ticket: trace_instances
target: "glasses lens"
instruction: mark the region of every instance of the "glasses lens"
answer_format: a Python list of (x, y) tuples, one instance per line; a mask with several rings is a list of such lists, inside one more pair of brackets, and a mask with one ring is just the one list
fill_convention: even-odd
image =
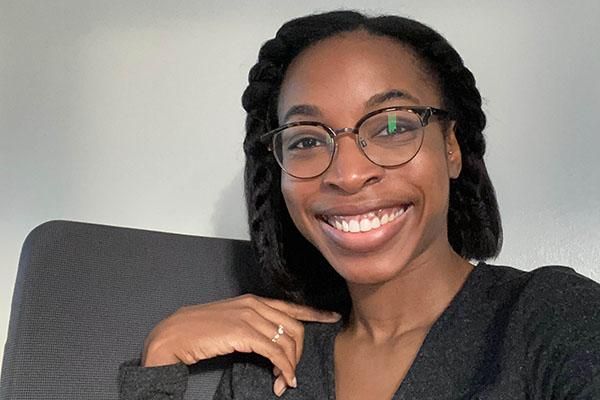
[(327, 169), (331, 161), (335, 145), (333, 140), (325, 128), (317, 125), (300, 125), (287, 128), (277, 133), (273, 139), (273, 148), (275, 157), (282, 168), (290, 175), (301, 178), (306, 178), (318, 176)]
[(423, 125), (419, 115), (413, 112), (407, 111), (386, 111), (374, 115), (363, 122), (359, 128), (360, 146), (367, 157), (376, 164), (384, 166), (393, 166), (402, 164), (411, 160), (417, 153), (421, 146), (423, 138)]

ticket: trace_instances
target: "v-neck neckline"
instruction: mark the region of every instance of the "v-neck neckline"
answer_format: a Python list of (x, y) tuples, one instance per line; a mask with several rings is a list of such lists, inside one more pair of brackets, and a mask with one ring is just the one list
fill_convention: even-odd
[[(409, 369), (400, 383), (390, 400), (400, 400), (404, 398), (405, 393), (419, 374), (419, 370), (422, 369), (422, 364), (426, 361), (425, 357), (428, 352), (427, 349), (433, 345), (431, 342), (441, 332), (445, 329), (444, 326), (453, 319), (452, 316), (456, 313), (465, 297), (478, 282), (480, 274), (485, 267), (485, 262), (480, 262), (474, 266), (461, 287), (438, 318), (433, 324), (427, 333)], [(327, 337), (328, 342), (325, 345), (326, 352), (325, 357), (325, 362), (327, 374), (328, 400), (336, 400), (336, 387), (334, 355), (335, 347), (335, 339), (343, 327), (343, 321), (338, 321), (333, 327), (334, 329), (333, 334)]]

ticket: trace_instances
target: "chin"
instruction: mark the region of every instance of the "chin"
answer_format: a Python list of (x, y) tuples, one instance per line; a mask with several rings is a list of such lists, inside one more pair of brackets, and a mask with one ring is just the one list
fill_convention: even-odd
[(321, 250), (322, 253), (337, 273), (344, 278), (346, 282), (354, 284), (366, 284), (371, 285), (378, 284), (382, 284), (392, 280), (405, 271), (413, 252), (405, 248), (400, 254), (386, 252), (379, 254), (338, 254), (330, 249), (325, 249)]

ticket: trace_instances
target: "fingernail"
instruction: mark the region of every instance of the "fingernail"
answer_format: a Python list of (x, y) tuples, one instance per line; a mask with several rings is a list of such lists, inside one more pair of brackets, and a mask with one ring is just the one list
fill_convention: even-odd
[(283, 381), (282, 377), (280, 377), (275, 380), (275, 381), (273, 389), (275, 394), (278, 396), (280, 396), (284, 393), (287, 388), (284, 381)]
[(336, 318), (339, 319), (342, 317), (341, 314), (340, 314), (336, 312), (331, 312), (331, 315)]
[(297, 380), (295, 376), (292, 381), (292, 385), (290, 385), (294, 388), (298, 387), (297, 386)]

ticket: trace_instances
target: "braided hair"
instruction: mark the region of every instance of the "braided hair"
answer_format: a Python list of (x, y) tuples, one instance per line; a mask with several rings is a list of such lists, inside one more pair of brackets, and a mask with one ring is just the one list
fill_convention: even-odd
[(336, 11), (302, 17), (285, 23), (279, 30), (274, 38), (264, 43), (260, 50), (258, 60), (249, 72), (249, 84), (242, 97), (242, 104), (247, 113), (244, 151), (246, 156), (245, 173), (245, 192), (251, 241), (270, 296), (340, 312), (347, 318), (351, 304), (346, 284), (314, 246), (306, 240), (296, 228), (289, 215), (280, 189), (281, 171), (266, 146), (259, 141), (259, 136), (278, 126), (277, 102), (282, 81), (287, 68), (293, 59), (305, 49), (324, 39), (341, 33), (362, 30), (374, 35), (390, 37), (409, 47), (425, 67), (436, 79), (444, 107), (451, 112), (455, 121), (455, 130), (462, 154), (462, 168), (460, 176), (450, 182), (448, 221), (448, 239), (453, 249), (465, 259), (484, 259), (496, 256), (501, 248), (502, 229), (496, 196), (484, 162), (485, 140), (483, 135), (486, 119), (481, 107), (482, 101), (473, 76), (453, 47), (439, 34), (430, 28), (414, 20), (396, 16), (369, 17), (355, 11)]

